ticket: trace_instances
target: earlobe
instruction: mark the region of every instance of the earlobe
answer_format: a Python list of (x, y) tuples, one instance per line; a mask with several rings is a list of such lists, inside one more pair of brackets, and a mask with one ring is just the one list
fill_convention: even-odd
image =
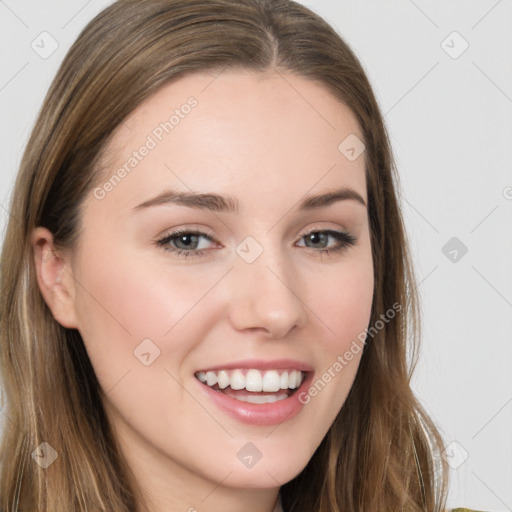
[(63, 326), (69, 328), (78, 328), (75, 307), (75, 282), (68, 263), (63, 255), (54, 246), (52, 233), (47, 229), (42, 227), (38, 227), (33, 231), (31, 240), (38, 284), (42, 295), (56, 320)]

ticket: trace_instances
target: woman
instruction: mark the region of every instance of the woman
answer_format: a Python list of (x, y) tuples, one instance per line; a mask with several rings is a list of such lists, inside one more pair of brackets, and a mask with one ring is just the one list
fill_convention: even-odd
[(441, 435), (411, 391), (409, 383), (416, 352), (417, 311), (413, 275), (396, 196), (393, 160), (385, 128), (368, 80), (354, 54), (326, 22), (301, 5), (285, 0), (118, 0), (89, 23), (67, 55), (47, 95), (26, 150), (15, 187), (1, 262), (1, 371), (7, 420), (2, 441), (1, 510), (76, 511), (245, 510), (250, 511), (445, 510), (447, 478)]

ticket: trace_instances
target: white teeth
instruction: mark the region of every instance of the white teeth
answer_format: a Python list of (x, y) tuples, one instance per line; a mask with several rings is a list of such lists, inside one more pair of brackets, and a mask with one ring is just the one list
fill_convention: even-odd
[(248, 369), (245, 374), (241, 369), (232, 370), (227, 370), (200, 372), (196, 373), (196, 378), (211, 387), (218, 383), (219, 388), (224, 390), (229, 387), (233, 390), (238, 390), (245, 389), (250, 392), (277, 392), (282, 389), (283, 390), (294, 389), (299, 387), (303, 380), (304, 374), (298, 370), (285, 370), (280, 374), (278, 370), (270, 370), (262, 372), (256, 369)]
[[(288, 396), (286, 392), (281, 393), (274, 395), (250, 395), (252, 394), (232, 396), (234, 398), (240, 401), (256, 404), (274, 403), (275, 402), (288, 398)], [(227, 391), (226, 394), (230, 395), (229, 391)]]
[(281, 388), (280, 381), (280, 377), (277, 371), (273, 370), (265, 372), (264, 376), (262, 380), (262, 390), (266, 392), (278, 392)]
[(261, 392), (263, 389), (263, 381), (261, 373), (257, 370), (252, 369), (247, 372), (245, 377), (246, 381), (245, 383), (245, 387), (247, 391), (256, 392)]
[(228, 375), (226, 371), (223, 370), (218, 373), (218, 384), (220, 388), (220, 389), (224, 389), (229, 385), (230, 381), (229, 375)]
[(230, 380), (230, 387), (234, 390), (239, 390), (245, 388), (245, 377), (241, 371), (239, 370), (235, 370), (232, 374)]
[(217, 375), (214, 373), (216, 372), (208, 371), (206, 374), (206, 378), (207, 378), (206, 382), (208, 386), (212, 387), (213, 386), (217, 383)]
[(292, 389), (294, 389), (297, 387), (297, 383), (296, 374), (295, 372), (291, 372), (289, 379), (288, 387)]

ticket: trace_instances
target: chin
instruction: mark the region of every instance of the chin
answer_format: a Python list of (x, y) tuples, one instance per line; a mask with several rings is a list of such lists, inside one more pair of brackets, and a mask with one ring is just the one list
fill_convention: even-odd
[(283, 485), (292, 480), (305, 468), (313, 454), (307, 453), (290, 452), (284, 453), (281, 451), (273, 453), (265, 452), (263, 448), (260, 458), (252, 461), (246, 466), (237, 459), (235, 464), (228, 464), (222, 470), (219, 468), (209, 476), (218, 482), (220, 474), (229, 475), (223, 482), (226, 487), (256, 489), (272, 488)]

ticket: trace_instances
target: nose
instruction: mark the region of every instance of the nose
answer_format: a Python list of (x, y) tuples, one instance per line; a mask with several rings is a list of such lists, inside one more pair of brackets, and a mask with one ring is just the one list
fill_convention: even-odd
[(307, 307), (301, 297), (302, 285), (299, 277), (293, 266), (286, 262), (284, 256), (277, 251), (264, 250), (262, 254), (252, 263), (248, 263), (238, 256), (229, 280), (229, 317), (234, 328), (240, 331), (248, 330), (265, 332), (272, 339), (284, 338), (293, 328), (301, 329), (307, 321)]

